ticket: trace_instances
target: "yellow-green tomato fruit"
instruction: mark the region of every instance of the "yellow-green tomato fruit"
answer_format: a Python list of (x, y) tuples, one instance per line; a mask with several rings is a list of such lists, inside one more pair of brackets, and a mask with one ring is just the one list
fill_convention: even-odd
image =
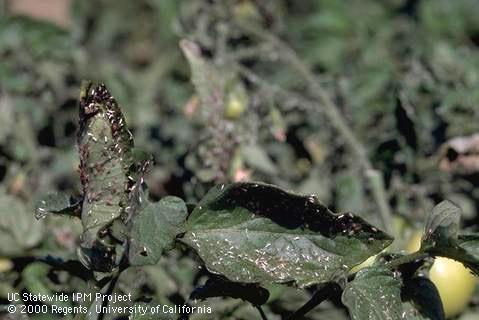
[(234, 120), (238, 119), (242, 115), (246, 108), (246, 101), (245, 101), (235, 94), (230, 94), (228, 98), (226, 106), (224, 111), (224, 115), (227, 119)]
[(463, 264), (454, 260), (442, 257), (437, 257), (434, 262), (429, 274), (431, 280), (437, 288), (444, 308), (445, 314), (447, 318), (452, 317), (460, 313), (467, 306), (473, 295), (476, 283), (476, 279)]

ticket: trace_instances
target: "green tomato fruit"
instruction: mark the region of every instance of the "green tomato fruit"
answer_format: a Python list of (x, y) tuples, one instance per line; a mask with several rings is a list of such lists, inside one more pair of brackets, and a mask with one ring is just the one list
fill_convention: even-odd
[(245, 110), (246, 108), (246, 102), (237, 95), (235, 94), (230, 94), (225, 108), (224, 113), (225, 118), (232, 120), (234, 120), (239, 119)]

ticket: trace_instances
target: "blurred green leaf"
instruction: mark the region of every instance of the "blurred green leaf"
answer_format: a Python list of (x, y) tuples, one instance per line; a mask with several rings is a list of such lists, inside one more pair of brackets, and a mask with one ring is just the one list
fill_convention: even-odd
[(36, 221), (33, 215), (26, 205), (16, 198), (7, 194), (2, 190), (0, 190), (0, 243), (2, 244), (0, 247), (0, 255), (11, 256), (21, 255), (38, 244), (41, 240), (43, 236), (44, 226), (42, 221)]
[(247, 145), (242, 147), (242, 155), (245, 161), (250, 167), (261, 171), (266, 174), (273, 175), (277, 174), (277, 168), (264, 149), (257, 145)]

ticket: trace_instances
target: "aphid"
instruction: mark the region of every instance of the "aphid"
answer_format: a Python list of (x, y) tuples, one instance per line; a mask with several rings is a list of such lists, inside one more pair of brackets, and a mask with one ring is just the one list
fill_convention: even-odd
[(84, 111), (86, 115), (89, 115), (98, 111), (98, 106), (94, 103), (90, 103), (84, 107)]

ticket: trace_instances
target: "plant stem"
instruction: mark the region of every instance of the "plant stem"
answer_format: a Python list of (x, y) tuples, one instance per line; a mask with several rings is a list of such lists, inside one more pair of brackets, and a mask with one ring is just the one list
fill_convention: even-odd
[[(121, 273), (120, 271), (115, 274), (107, 285), (106, 287), (106, 291), (103, 293), (107, 296), (111, 296), (112, 293), (115, 287)], [(101, 312), (98, 317), (98, 320), (103, 320), (105, 315), (106, 314), (102, 311), (108, 306), (109, 301), (108, 299), (104, 299), (101, 304)]]
[(303, 306), (287, 318), (287, 320), (294, 320), (303, 319), (304, 315), (313, 309), (325, 300), (333, 296), (339, 292), (339, 285), (336, 283), (326, 283), (317, 291), (313, 295), (310, 300), (306, 302)]
[(403, 256), (388, 262), (384, 265), (390, 269), (393, 269), (403, 264), (409, 263), (427, 258), (431, 256), (429, 253), (424, 252), (420, 250), (411, 254)]
[(258, 311), (260, 314), (262, 320), (268, 320), (265, 313), (264, 312), (261, 307), (262, 306), (255, 306), (255, 307)]
[(387, 198), (382, 174), (378, 171), (374, 169), (367, 155), (366, 149), (362, 143), (358, 140), (341, 114), (340, 110), (331, 97), (316, 78), (316, 77), (309, 67), (300, 59), (294, 50), (275, 35), (267, 30), (257, 27), (253, 24), (248, 24), (237, 22), (238, 26), (242, 28), (246, 31), (270, 43), (275, 47), (283, 59), (287, 61), (304, 79), (308, 86), (312, 95), (318, 99), (322, 105), (322, 109), (328, 119), (340, 134), (350, 149), (355, 155), (358, 161), (364, 169), (370, 183), (374, 198), (379, 208), (383, 226), (389, 233), (391, 230), (391, 210)]
[(94, 278), (92, 271), (84, 267), (79, 261), (73, 260), (64, 260), (58, 257), (49, 256), (44, 257), (30, 256), (16, 257), (11, 259), (16, 266), (16, 267), (22, 269), (31, 263), (36, 262), (41, 262), (47, 264), (53, 268), (53, 270), (58, 270), (67, 271), (71, 275), (75, 276), (85, 281), (88, 281)]

